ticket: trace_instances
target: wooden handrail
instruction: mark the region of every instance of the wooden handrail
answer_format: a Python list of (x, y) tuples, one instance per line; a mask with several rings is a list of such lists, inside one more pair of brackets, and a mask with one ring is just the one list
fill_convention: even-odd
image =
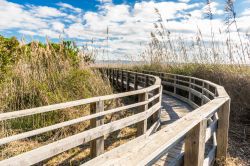
[[(63, 103), (46, 106), (24, 110), (4, 113), (0, 114), (0, 122), (32, 115), (49, 112), (82, 105), (90, 105), (91, 111), (90, 109), (91, 114), (82, 117), (41, 128), (11, 136), (0, 139), (0, 146), (17, 140), (23, 139), (57, 129), (75, 124), (89, 120), (91, 121), (91, 129), (62, 139), (49, 144), (18, 155), (5, 160), (0, 161), (0, 165), (30, 165), (35, 164), (84, 143), (91, 142), (91, 153), (93, 157), (100, 155), (104, 152), (104, 135), (109, 134), (115, 131), (134, 124), (138, 124), (138, 129), (142, 127), (139, 125), (142, 121), (146, 122), (149, 117), (161, 108), (161, 102), (160, 104), (161, 95), (160, 91), (157, 93), (151, 93), (154, 91), (161, 88), (161, 81), (159, 77), (120, 69), (111, 69), (104, 68), (100, 69), (101, 73), (106, 75), (110, 80), (113, 85), (120, 85), (122, 89), (133, 90), (127, 92), (79, 100)], [(104, 111), (104, 101), (133, 96), (148, 96), (140, 102), (119, 107)], [(104, 116), (129, 109), (142, 107), (145, 108), (135, 114), (106, 124), (103, 123)], [(153, 84), (149, 84), (145, 87), (139, 87), (139, 79), (136, 78), (149, 78), (153, 80)], [(150, 103), (154, 103), (149, 109), (147, 105)], [(142, 134), (146, 133), (147, 129), (144, 125), (144, 130)], [(126, 82), (124, 82), (124, 77), (126, 78)]]
[[(182, 118), (169, 125), (147, 138), (141, 137), (128, 143), (125, 145), (114, 149), (84, 164), (85, 165), (150, 165), (155, 162), (181, 141), (185, 141), (184, 160), (184, 165), (192, 166), (211, 165), (216, 159), (225, 158), (227, 149), (228, 129), (229, 125), (230, 99), (228, 95), (222, 86), (213, 83), (209, 81), (200, 79), (193, 77), (172, 74), (159, 72), (145, 71), (143, 72), (145, 73), (158, 76), (162, 79), (163, 93), (173, 96), (191, 105), (195, 110)], [(213, 146), (206, 157), (204, 153), (205, 144), (209, 139), (213, 139)], [(185, 87), (182, 83), (186, 83)]]
[[(230, 98), (222, 86), (213, 83), (209, 81), (193, 77), (160, 72), (146, 71), (140, 73), (133, 71), (111, 68), (99, 68), (102, 75), (107, 77), (114, 86), (125, 92), (109, 95), (96, 97), (57, 104), (24, 110), (4, 113), (0, 114), (0, 121), (4, 121), (16, 118), (54, 111), (82, 105), (90, 105), (91, 110), (91, 114), (82, 117), (26, 132), (0, 139), (0, 146), (10, 142), (26, 138), (63, 127), (68, 126), (89, 120), (91, 121), (91, 129), (62, 139), (49, 144), (18, 155), (5, 160), (0, 161), (0, 165), (32, 165), (87, 142), (91, 142), (91, 153), (94, 158), (84, 165), (108, 165), (112, 164), (127, 165), (150, 165), (157, 161), (158, 159), (181, 141), (185, 142), (184, 159), (184, 165), (192, 165), (196, 166), (207, 165), (211, 165), (215, 159), (226, 158), (230, 107)], [(153, 134), (152, 130), (156, 129), (159, 124), (159, 111), (161, 108), (161, 103), (162, 93), (174, 96), (182, 101), (187, 103), (195, 109), (182, 118)], [(134, 124), (137, 126), (137, 137), (133, 140), (108, 152), (104, 152), (104, 136), (115, 131)], [(138, 96), (138, 102), (136, 103), (114, 108), (109, 110), (104, 110), (104, 105), (105, 101), (121, 98)], [(103, 122), (104, 116), (132, 108), (138, 108), (136, 114), (105, 124)], [(213, 145), (207, 156), (204, 155), (205, 145), (212, 138)], [(148, 124), (148, 119), (153, 117), (154, 124)]]

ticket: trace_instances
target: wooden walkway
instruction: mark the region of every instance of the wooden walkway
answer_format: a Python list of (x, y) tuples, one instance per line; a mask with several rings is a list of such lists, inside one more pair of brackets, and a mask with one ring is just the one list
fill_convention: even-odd
[[(47, 132), (76, 124), (81, 122), (90, 121), (91, 128), (74, 135), (59, 140), (15, 156), (0, 161), (0, 165), (34, 165), (80, 145), (90, 143), (90, 151), (93, 159), (83, 164), (84, 166), (103, 165), (154, 165), (158, 166), (167, 165), (184, 165), (190, 166), (213, 165), (214, 160), (226, 157), (227, 151), (230, 105), (230, 99), (223, 87), (208, 81), (192, 77), (158, 72), (149, 72), (141, 73), (119, 69), (107, 68), (101, 68), (100, 71), (107, 76), (114, 86), (121, 87), (122, 93), (95, 97), (29, 109), (9, 112), (0, 114), (0, 121), (4, 121), (68, 108), (85, 105), (89, 106), (91, 114), (37, 129), (6, 137), (0, 139), (0, 145), (35, 136)], [(104, 151), (105, 134), (106, 135), (132, 125), (136, 125), (137, 129), (136, 138), (107, 152)], [(134, 108), (138, 109), (138, 113), (108, 123), (104, 123), (105, 116), (123, 111), (126, 111)], [(138, 97), (138, 102), (113, 108), (105, 109), (105, 104), (107, 101), (130, 98)], [(153, 124), (147, 122), (150, 120)]]
[[(167, 95), (163, 94), (162, 99), (162, 103), (163, 109), (162, 109), (160, 118), (161, 120), (161, 124), (160, 128), (163, 128), (184, 116), (193, 110), (193, 108), (184, 102), (180, 101), (180, 100), (169, 95)], [(178, 144), (173, 148), (168, 153), (163, 156), (154, 164), (155, 166), (174, 165), (182, 165), (182, 161), (181, 158), (183, 157), (184, 151), (184, 143), (182, 142)]]

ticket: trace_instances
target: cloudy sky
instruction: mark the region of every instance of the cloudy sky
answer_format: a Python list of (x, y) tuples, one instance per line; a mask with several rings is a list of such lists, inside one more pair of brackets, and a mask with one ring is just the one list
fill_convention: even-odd
[[(20, 39), (23, 35), (28, 40), (34, 39), (44, 41), (46, 36), (53, 41), (58, 41), (59, 37), (76, 41), (79, 46), (94, 40), (94, 46), (104, 48), (107, 46), (106, 40), (107, 26), (109, 30), (109, 53), (112, 58), (119, 59), (124, 59), (128, 56), (137, 55), (143, 50), (145, 45), (150, 41), (150, 32), (154, 30), (154, 23), (159, 19), (155, 11), (155, 7), (159, 10), (163, 18), (167, 25), (167, 28), (187, 39), (192, 38), (197, 31), (197, 26), (201, 29), (205, 37), (210, 33), (209, 25), (209, 20), (205, 18), (204, 14), (206, 1), (192, 0), (148, 0), (146, 1), (136, 0), (58, 0), (0, 0), (0, 34), (8, 37), (12, 36), (16, 36)], [(250, 31), (250, 0), (236, 0), (235, 5), (239, 28), (242, 32), (246, 32)], [(216, 0), (211, 3), (212, 10), (214, 17), (212, 24), (215, 30), (219, 32), (219, 28), (223, 30), (225, 16), (224, 12), (225, 0)]]

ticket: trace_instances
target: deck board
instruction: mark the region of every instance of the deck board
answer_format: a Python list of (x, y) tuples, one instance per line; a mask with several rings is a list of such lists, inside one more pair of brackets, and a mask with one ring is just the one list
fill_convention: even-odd
[[(163, 93), (162, 99), (162, 103), (163, 109), (161, 112), (161, 128), (163, 128), (184, 116), (193, 110), (193, 108), (187, 104), (183, 102), (178, 99), (168, 95), (164, 95)], [(184, 143), (182, 142), (180, 143), (179, 143), (166, 154), (161, 157), (154, 165), (155, 166), (175, 165), (181, 165), (182, 162), (181, 159), (184, 153)]]

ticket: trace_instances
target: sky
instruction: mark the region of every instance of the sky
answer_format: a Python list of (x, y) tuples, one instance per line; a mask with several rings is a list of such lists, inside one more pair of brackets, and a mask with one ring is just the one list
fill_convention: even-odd
[[(201, 29), (205, 39), (210, 35), (210, 28), (207, 27), (210, 25), (209, 19), (205, 17), (206, 4), (206, 0), (148, 0), (146, 1), (138, 0), (49, 0), (0, 0), (0, 34), (8, 37), (15, 36), (20, 40), (23, 36), (27, 40), (37, 40), (45, 42), (46, 37), (53, 41), (59, 41), (59, 37), (65, 40), (74, 40), (79, 46), (87, 44), (97, 48), (102, 48), (109, 52), (109, 59), (126, 59), (131, 56), (140, 54), (150, 40), (150, 32), (154, 31), (154, 23), (159, 20), (158, 16), (155, 11), (156, 7), (161, 14), (164, 22), (169, 30), (182, 37), (191, 40), (197, 31), (197, 26)], [(250, 0), (235, 0), (235, 8), (237, 15), (238, 25), (241, 32), (250, 32)], [(211, 6), (214, 17), (212, 21), (214, 30), (219, 33), (219, 29), (225, 28), (225, 14), (224, 12), (225, 0), (216, 0), (211, 2)], [(98, 59), (108, 58), (99, 54)], [(107, 28), (109, 40), (107, 45)]]

